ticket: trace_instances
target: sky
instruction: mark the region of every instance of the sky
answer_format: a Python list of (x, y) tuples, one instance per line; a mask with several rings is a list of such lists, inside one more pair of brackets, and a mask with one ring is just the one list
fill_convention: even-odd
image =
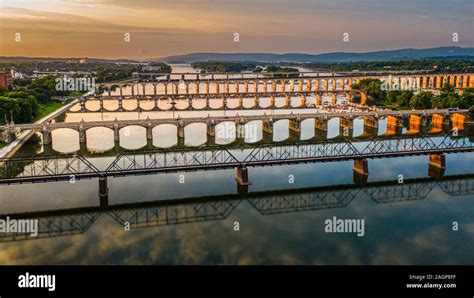
[[(474, 0), (266, 0), (0, 0), (0, 56), (67, 57), (88, 57), (144, 59), (196, 52), (233, 52), (320, 53), (339, 51), (360, 52), (405, 48), (427, 48), (441, 46), (474, 46)], [(454, 32), (458, 37), (457, 42), (453, 41)], [(234, 40), (237, 32), (239, 41)]]

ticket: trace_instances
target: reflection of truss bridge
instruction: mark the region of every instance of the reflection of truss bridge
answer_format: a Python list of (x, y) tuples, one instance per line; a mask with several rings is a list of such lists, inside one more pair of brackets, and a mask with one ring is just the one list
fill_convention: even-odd
[(249, 203), (263, 215), (291, 212), (297, 212), (313, 210), (334, 208), (347, 206), (357, 195), (361, 189), (353, 188), (355, 189), (337, 190), (331, 190), (315, 192), (275, 195), (270, 197), (262, 196), (263, 197), (248, 198)]
[[(14, 219), (39, 219), (39, 233), (38, 238), (44, 238), (84, 233), (103, 212), (109, 215), (120, 225), (130, 224), (130, 228), (138, 228), (226, 219), (244, 198), (261, 214), (265, 215), (335, 208), (348, 206), (362, 191), (377, 203), (384, 203), (425, 199), (434, 188), (438, 187), (447, 194), (453, 196), (474, 195), (474, 174), (465, 175), (449, 176), (440, 181), (429, 178), (413, 179), (406, 179), (402, 185), (395, 181), (371, 182), (364, 186), (353, 184), (306, 188), (302, 189), (291, 189), (249, 193), (244, 197), (237, 194), (180, 199), (98, 206), (58, 210), (0, 215), (1, 220), (7, 217)], [(29, 234), (11, 234), (1, 233), (0, 242), (33, 239)]]
[[(12, 241), (32, 239), (43, 238), (47, 238), (71, 235), (84, 233), (95, 221), (101, 214), (96, 208), (80, 208), (80, 210), (62, 210), (47, 212), (48, 216), (44, 216), (45, 212), (29, 213), (26, 217), (22, 214), (8, 216), (13, 219), (27, 219), (38, 220), (38, 237), (31, 238), (31, 234), (9, 233), (4, 233), (0, 234), (0, 241)], [(5, 219), (7, 217), (2, 215), (1, 219)]]
[(121, 208), (111, 208), (107, 213), (122, 225), (129, 224), (131, 228), (135, 228), (187, 223), (204, 221), (219, 220), (227, 218), (241, 201), (239, 200), (223, 200), (221, 201), (211, 201), (183, 203), (177, 201), (177, 203), (163, 204), (156, 206), (145, 207)]

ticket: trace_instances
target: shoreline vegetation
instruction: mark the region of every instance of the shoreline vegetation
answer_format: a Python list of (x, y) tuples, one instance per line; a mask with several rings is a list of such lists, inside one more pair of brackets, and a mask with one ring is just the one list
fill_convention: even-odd
[[(66, 103), (82, 95), (84, 92), (72, 91), (60, 91), (56, 90), (56, 82), (57, 76), (51, 75), (46, 76), (34, 79), (22, 79), (14, 81), (15, 89), (10, 89), (0, 88), (0, 124), (5, 124), (5, 121), (19, 123), (31, 123), (38, 120), (60, 108)], [(58, 101), (56, 97), (66, 98), (65, 102)]]
[(208, 62), (197, 62), (191, 63), (191, 66), (196, 69), (201, 69), (201, 74), (210, 73), (238, 73), (242, 72), (265, 73), (265, 72), (270, 73), (274, 72), (281, 73), (299, 73), (297, 68), (279, 66), (256, 62), (247, 62), (243, 63), (235, 62), (214, 62), (210, 61)]
[(469, 109), (474, 110), (474, 88), (465, 89), (462, 95), (457, 93), (453, 87), (448, 85), (441, 89), (439, 95), (436, 95), (429, 91), (421, 91), (417, 92), (409, 91), (384, 91), (382, 87), (383, 82), (381, 80), (368, 78), (361, 80), (358, 84), (354, 84), (353, 88), (365, 91), (368, 96), (367, 104), (381, 107), (385, 107), (397, 110), (418, 109), (431, 109), (452, 108)]
[(432, 73), (465, 72), (474, 71), (474, 57), (468, 56), (460, 58), (417, 59), (394, 61), (355, 62), (325, 63), (303, 62), (275, 62), (271, 63), (265, 62), (252, 62), (254, 61), (242, 62), (214, 61), (202, 61), (190, 63), (194, 67), (209, 73), (216, 72), (227, 73), (252, 72), (257, 73), (265, 70), (268, 72), (293, 72), (298, 71), (295, 67), (300, 67), (314, 71), (329, 72), (359, 72), (382, 71), (424, 71)]

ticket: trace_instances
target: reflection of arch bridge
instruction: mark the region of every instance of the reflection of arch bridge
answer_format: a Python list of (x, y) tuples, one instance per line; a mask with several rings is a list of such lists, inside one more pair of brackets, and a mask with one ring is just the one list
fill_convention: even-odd
[[(244, 198), (263, 215), (316, 210), (345, 207), (362, 192), (378, 203), (384, 203), (425, 199), (434, 188), (438, 187), (447, 194), (453, 196), (474, 195), (474, 174), (463, 175), (447, 176), (441, 181), (428, 178), (406, 179), (403, 184), (393, 181), (372, 182), (362, 186), (354, 184), (314, 187), (308, 188), (279, 190), (247, 193), (247, 195), (233, 194), (170, 200), (166, 200), (109, 205), (107, 200), (101, 200), (101, 206), (75, 208), (58, 210), (8, 214), (0, 215), (2, 219), (8, 216), (12, 219), (37, 219), (39, 226), (38, 238), (46, 238), (84, 233), (99, 217), (103, 213), (107, 213), (118, 223), (123, 226), (128, 223), (131, 229), (137, 228), (226, 219)], [(0, 234), (0, 242), (36, 239), (27, 234)], [(386, 196), (380, 197), (385, 192)]]
[(457, 73), (435, 74), (405, 72), (407, 73), (361, 73), (322, 75), (315, 73), (273, 74), (242, 74), (238, 75), (220, 74), (161, 74), (157, 81), (147, 82), (136, 81), (121, 83), (96, 83), (96, 90), (101, 90), (106, 95), (111, 96), (113, 91), (118, 90), (118, 95), (123, 97), (125, 88), (129, 87), (132, 96), (141, 95), (153, 95), (151, 96), (174, 94), (214, 94), (262, 92), (287, 92), (338, 91), (352, 90), (352, 86), (363, 79), (370, 78), (379, 79), (386, 83), (387, 87), (397, 90), (415, 90), (440, 89), (448, 84), (458, 89), (474, 87), (474, 75), (470, 73)]

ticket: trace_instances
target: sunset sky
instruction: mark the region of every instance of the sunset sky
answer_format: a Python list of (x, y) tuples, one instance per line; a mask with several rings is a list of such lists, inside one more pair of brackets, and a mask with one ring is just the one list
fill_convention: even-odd
[[(294, 52), (317, 53), (337, 51), (359, 52), (403, 48), (424, 48), (440, 46), (474, 46), (474, 0), (269, 0), (38, 0), (0, 0), (0, 56), (84, 57), (127, 58), (139, 59), (197, 52), (273, 52), (277, 53)], [(459, 35), (459, 43), (454, 43), (451, 36), (456, 31)], [(131, 36), (130, 42), (124, 42), (124, 35), (128, 31)], [(15, 33), (21, 33), (21, 42), (15, 42)], [(234, 42), (235, 32), (240, 33), (240, 42)], [(344, 32), (349, 33), (349, 42), (343, 42)]]

